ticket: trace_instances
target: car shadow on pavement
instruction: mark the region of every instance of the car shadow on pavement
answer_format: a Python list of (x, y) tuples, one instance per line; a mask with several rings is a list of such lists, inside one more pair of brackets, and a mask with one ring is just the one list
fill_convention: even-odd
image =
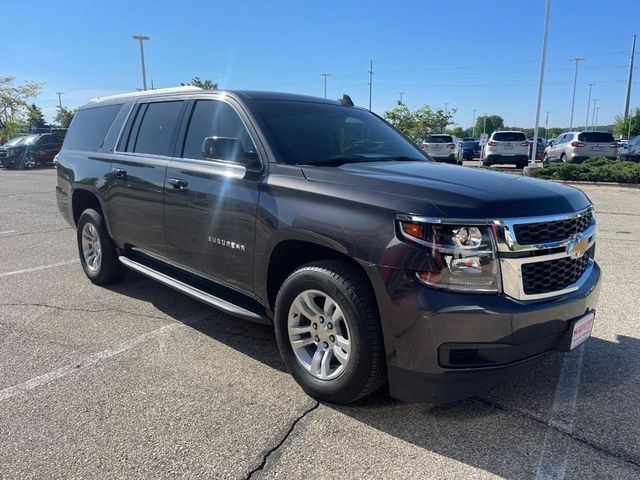
[[(620, 335), (615, 343), (593, 337), (583, 347), (577, 404), (571, 420), (575, 427), (573, 432), (562, 432), (548, 425), (553, 406), (561, 370), (566, 357), (579, 355), (577, 350), (569, 354), (553, 352), (523, 372), (511, 377), (489, 390), (469, 399), (437, 407), (418, 404), (409, 404), (390, 398), (384, 388), (368, 398), (347, 406), (323, 405), (362, 424), (383, 432), (410, 444), (506, 478), (533, 478), (548, 431), (568, 439), (577, 439), (581, 445), (596, 445), (590, 448), (624, 458), (632, 464), (640, 465), (640, 419), (634, 399), (640, 398), (640, 340)], [(280, 372), (286, 371), (278, 350), (272, 327), (234, 318), (211, 309), (211, 316), (194, 324), (190, 322), (194, 311), (206, 311), (206, 307), (180, 293), (131, 273), (127, 280), (108, 289), (152, 304), (162, 312), (213, 339)]]

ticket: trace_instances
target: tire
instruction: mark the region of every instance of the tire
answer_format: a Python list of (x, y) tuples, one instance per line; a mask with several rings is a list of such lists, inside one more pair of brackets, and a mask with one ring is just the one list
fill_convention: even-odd
[[(275, 308), (275, 332), (281, 355), (289, 372), (306, 393), (316, 399), (338, 404), (350, 403), (374, 393), (386, 380), (386, 371), (382, 332), (375, 299), (367, 280), (361, 272), (342, 261), (328, 260), (304, 265), (292, 273), (284, 282), (277, 296)], [(303, 345), (294, 350), (293, 341)], [(341, 348), (348, 343), (348, 349)], [(338, 307), (333, 308), (332, 300)]]
[(26, 155), (21, 159), (20, 169), (31, 169), (35, 167), (37, 163), (35, 159), (36, 158), (31, 155)]
[[(93, 209), (87, 209), (81, 214), (77, 228), (77, 240), (80, 259), (83, 270), (91, 282), (98, 285), (105, 285), (115, 283), (122, 279), (127, 270), (119, 261), (115, 245), (108, 233), (102, 214)], [(93, 256), (88, 252), (93, 251)]]
[(566, 154), (562, 153), (564, 154), (561, 154), (560, 161), (563, 163), (567, 163), (567, 158)]
[(486, 167), (490, 167), (491, 166), (491, 162), (485, 159), (482, 160), (482, 165)]

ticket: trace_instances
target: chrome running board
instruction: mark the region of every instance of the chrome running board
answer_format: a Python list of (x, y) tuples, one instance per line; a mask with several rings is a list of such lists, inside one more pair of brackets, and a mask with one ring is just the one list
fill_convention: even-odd
[(255, 322), (271, 324), (271, 322), (265, 316), (242, 307), (183, 282), (143, 264), (124, 256), (119, 256), (119, 261), (128, 268), (192, 297), (193, 298), (232, 315), (247, 319)]

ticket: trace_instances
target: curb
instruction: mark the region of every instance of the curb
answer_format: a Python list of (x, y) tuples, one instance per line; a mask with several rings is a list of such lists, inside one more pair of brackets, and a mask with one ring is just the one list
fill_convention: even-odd
[(554, 182), (567, 184), (572, 185), (596, 186), (615, 187), (623, 187), (627, 188), (640, 189), (640, 184), (623, 183), (609, 182), (601, 182), (579, 181), (570, 181), (550, 179), (545, 179), (545, 180)]

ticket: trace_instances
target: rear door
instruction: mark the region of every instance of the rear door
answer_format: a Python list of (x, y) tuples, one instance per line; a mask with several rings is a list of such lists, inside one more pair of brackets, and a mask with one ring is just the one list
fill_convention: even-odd
[(180, 122), (186, 102), (182, 100), (165, 100), (137, 104), (132, 111), (113, 158), (109, 182), (109, 206), (112, 235), (119, 247), (133, 247), (152, 254), (166, 256), (166, 245), (164, 233), (164, 207), (163, 200), (166, 169), (174, 149)]
[(247, 292), (253, 289), (253, 267), (256, 212), (259, 195), (260, 174), (246, 173), (243, 166), (223, 159), (207, 159), (202, 154), (202, 145), (206, 137), (230, 137), (239, 139), (245, 151), (255, 151), (255, 145), (243, 119), (239, 106), (226, 101), (208, 98), (193, 100), (189, 105), (180, 145), (176, 148), (176, 157), (168, 166), (165, 187), (165, 223), (167, 243), (170, 257), (181, 266), (234, 288)]

